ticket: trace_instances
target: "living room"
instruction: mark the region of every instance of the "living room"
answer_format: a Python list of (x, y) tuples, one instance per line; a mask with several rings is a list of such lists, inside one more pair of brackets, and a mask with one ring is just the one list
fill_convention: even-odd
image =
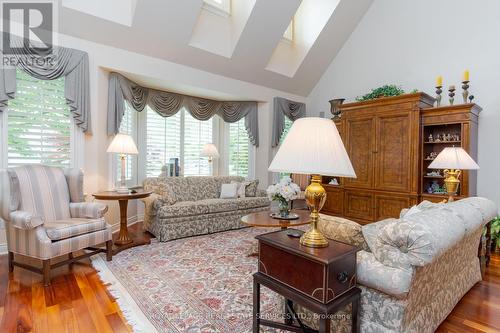
[[(41, 1), (47, 6), (4, 0), (0, 92), (0, 207), (0, 332), (93, 331), (103, 332), (268, 331), (281, 330), (335, 332), (499, 332), (500, 229), (496, 147), (500, 100), (495, 92), (500, 71), (500, 48), (494, 43), (500, 5), (492, 0), (477, 4), (469, 1), (305, 0), (209, 0), (177, 1), (135, 0)], [(321, 284), (323, 299), (301, 290), (315, 280), (335, 276), (339, 285)], [(312, 263), (334, 269), (335, 273), (315, 275)], [(35, 21), (22, 11), (38, 13)]]

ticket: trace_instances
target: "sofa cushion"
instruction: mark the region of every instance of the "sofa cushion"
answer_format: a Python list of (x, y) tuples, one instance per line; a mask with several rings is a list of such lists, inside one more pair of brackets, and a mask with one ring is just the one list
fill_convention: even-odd
[(343, 218), (339, 217), (320, 214), (320, 218), (318, 223), (318, 227), (321, 232), (328, 238), (346, 243), (357, 246), (365, 250), (368, 250), (368, 247), (364, 239), (362, 232), (362, 226), (356, 222)]
[(189, 185), (189, 190), (194, 192), (193, 200), (199, 200), (215, 198), (219, 198), (219, 187), (215, 178), (217, 178), (208, 176), (206, 177), (187, 177)]
[(413, 269), (404, 269), (391, 267), (387, 266), (375, 259), (374, 254), (366, 251), (359, 251), (357, 254), (357, 282), (367, 287), (372, 288), (400, 299), (406, 298), (410, 289), (414, 271)]
[(364, 239), (369, 249), (373, 252), (373, 248), (376, 246), (376, 242), (380, 229), (381, 229), (388, 224), (393, 223), (398, 221), (400, 221), (394, 218), (389, 218), (373, 223), (372, 223), (362, 226), (362, 233), (364, 237)]
[(244, 197), (246, 198), (241, 198), (237, 199), (238, 205), (238, 209), (242, 210), (247, 209), (261, 207), (269, 206), (270, 202), (268, 198), (266, 197)]
[(430, 209), (436, 209), (442, 207), (443, 207), (444, 203), (435, 203), (425, 200), (420, 203), (409, 208), (402, 209), (400, 213), (400, 218), (412, 216), (411, 215)]
[(106, 229), (106, 223), (104, 218), (95, 219), (77, 218), (69, 218), (71, 219), (66, 219), (49, 222), (45, 222), (44, 225), (48, 238), (54, 241), (64, 239), (81, 235)]
[(238, 208), (238, 200), (236, 199), (220, 199), (214, 198), (216, 199), (206, 199), (198, 201), (197, 203), (205, 205), (208, 207), (208, 212), (211, 213), (223, 212), (236, 211)]
[(245, 197), (256, 197), (259, 181), (260, 180), (256, 179), (249, 182), (248, 186), (246, 186), (245, 193)]
[(183, 217), (196, 215), (205, 214), (209, 212), (208, 206), (202, 203), (194, 201), (182, 201), (176, 203), (173, 205), (164, 205), (158, 210), (157, 217), (162, 218)]
[(454, 211), (458, 216), (462, 218), (467, 233), (473, 232), (482, 225), (491, 220), (497, 215), (496, 205), (489, 199), (478, 197), (471, 197), (456, 201), (446, 204), (446, 206)]

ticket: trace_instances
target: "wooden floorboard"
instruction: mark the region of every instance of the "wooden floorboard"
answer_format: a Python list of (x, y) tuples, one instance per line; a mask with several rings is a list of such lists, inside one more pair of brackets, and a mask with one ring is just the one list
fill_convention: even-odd
[[(51, 333), (68, 332), (117, 332), (122, 333), (131, 332), (131, 328), (127, 323), (116, 302), (91, 266), (89, 259), (85, 259), (68, 267), (57, 268), (52, 273), (52, 284), (48, 287), (43, 287), (41, 275), (16, 267), (13, 273), (9, 274), (8, 270), (7, 255), (0, 256), (0, 333), (21, 332), (47, 332)], [(474, 286), (457, 305), (453, 311), (436, 331), (440, 333), (500, 333), (500, 253), (495, 253), (483, 280)], [(129, 228), (137, 237), (142, 235), (142, 224), (137, 224)], [(28, 263), (37, 263), (28, 258), (23, 259)], [(143, 237), (151, 237), (147, 233)]]

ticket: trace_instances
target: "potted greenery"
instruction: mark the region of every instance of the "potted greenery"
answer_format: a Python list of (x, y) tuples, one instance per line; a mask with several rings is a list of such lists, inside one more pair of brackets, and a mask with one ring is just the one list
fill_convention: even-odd
[(495, 248), (500, 248), (500, 216), (497, 216), (491, 223), (491, 249), (493, 253), (497, 249)]
[[(372, 90), (371, 92), (362, 96), (356, 98), (357, 101), (366, 101), (384, 97), (388, 97), (397, 96), (404, 94), (405, 92), (402, 88), (396, 85), (392, 84), (393, 85), (385, 85)], [(416, 93), (416, 90), (412, 91)]]

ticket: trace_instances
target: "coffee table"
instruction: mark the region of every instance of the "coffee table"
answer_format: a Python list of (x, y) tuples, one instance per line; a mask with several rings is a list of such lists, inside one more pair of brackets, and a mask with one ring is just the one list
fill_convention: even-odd
[(270, 215), (271, 211), (265, 211), (254, 213), (249, 214), (242, 217), (241, 220), (242, 223), (248, 226), (254, 227), (275, 228), (288, 229), (286, 228), (299, 226), (309, 224), (310, 220), (310, 212), (307, 210), (293, 210), (290, 212), (297, 214), (300, 218), (293, 220), (285, 220), (272, 218)]

